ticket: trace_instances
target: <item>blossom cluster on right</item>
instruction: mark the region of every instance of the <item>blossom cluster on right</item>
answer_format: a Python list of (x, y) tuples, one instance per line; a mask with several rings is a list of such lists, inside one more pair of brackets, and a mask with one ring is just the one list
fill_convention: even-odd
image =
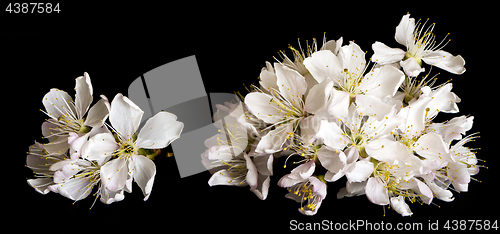
[(282, 60), (272, 64), (267, 62), (260, 74), (259, 86), (253, 86), (248, 94), (240, 96), (237, 102), (217, 106), (218, 110), (214, 117), (220, 133), (206, 141), (207, 151), (201, 155), (203, 163), (213, 174), (209, 181), (209, 186), (222, 185), (250, 186), (250, 190), (263, 200), (267, 198), (272, 180), (274, 166), (280, 157), (284, 158), (284, 167), (293, 169), (274, 183), (288, 190), (286, 197), (300, 203), (299, 212), (308, 215), (316, 214), (327, 194), (328, 183), (334, 182), (345, 176), (347, 180), (346, 186), (336, 193), (337, 198), (365, 195), (373, 204), (388, 206), (403, 216), (412, 215), (409, 203), (431, 204), (435, 198), (448, 202), (455, 200), (452, 191), (468, 191), (468, 185), (480, 168), (475, 150), (464, 145), (480, 136), (476, 134), (465, 135), (473, 126), (473, 117), (465, 114), (440, 123), (433, 121), (439, 113), (458, 113), (459, 96), (452, 92), (452, 83), (435, 84), (437, 78), (424, 73), (428, 68), (436, 67), (454, 74), (463, 74), (465, 62), (461, 55), (456, 56), (442, 50), (448, 41), (436, 42), (433, 32), (435, 25), (416, 21), (408, 14), (403, 16), (396, 30), (395, 40), (406, 49), (392, 48), (380, 42), (375, 42), (372, 47), (375, 53), (368, 62), (363, 51), (354, 41), (344, 45), (343, 39), (326, 41), (318, 48), (316, 40), (304, 50), (291, 47), (293, 59), (288, 58), (285, 52), (281, 53)]

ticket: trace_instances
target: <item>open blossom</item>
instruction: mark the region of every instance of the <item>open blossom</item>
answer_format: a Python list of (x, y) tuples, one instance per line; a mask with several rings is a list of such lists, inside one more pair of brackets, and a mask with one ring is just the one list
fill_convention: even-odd
[[(292, 170), (290, 174), (283, 176), (277, 184), (281, 187), (286, 187), (289, 192), (286, 197), (295, 201), (301, 203), (301, 207), (299, 208), (299, 212), (310, 216), (316, 214), (327, 194), (325, 182), (312, 175), (315, 169), (315, 164), (313, 160), (309, 162), (301, 165)], [(307, 202), (306, 206), (303, 204)]]
[(57, 89), (52, 89), (43, 97), (42, 102), (46, 110), (44, 113), (50, 117), (42, 126), (42, 133), (51, 143), (64, 145), (68, 150), (68, 138), (70, 133), (75, 133), (81, 136), (88, 134), (93, 129), (102, 126), (108, 115), (108, 101), (105, 96), (101, 96), (101, 99), (89, 109), (93, 99), (93, 90), (90, 78), (88, 74), (84, 72), (84, 76), (76, 78), (76, 85), (75, 87), (76, 93), (74, 101), (69, 94), (64, 91)]
[(422, 61), (428, 64), (433, 65), (452, 73), (457, 74), (462, 74), (465, 70), (464, 66), (465, 62), (461, 55), (455, 56), (445, 51), (441, 50), (446, 44), (442, 44), (444, 40), (436, 45), (435, 36), (432, 31), (433, 31), (435, 24), (430, 25), (424, 31), (425, 23), (422, 26), (419, 22), (417, 27), (414, 18), (410, 18), (410, 14), (403, 16), (399, 24), (396, 28), (395, 38), (398, 43), (406, 47), (406, 51), (398, 48), (391, 48), (380, 42), (375, 42), (372, 47), (375, 53), (372, 58), (373, 61), (381, 65), (395, 63), (399, 63), (403, 68), (407, 75), (413, 77), (426, 70), (422, 66)]
[(304, 97), (307, 87), (305, 78), (296, 71), (278, 63), (275, 63), (278, 90), (271, 88), (269, 90), (270, 94), (262, 92), (254, 92), (247, 94), (244, 101), (249, 110), (252, 114), (266, 123), (273, 127), (266, 135), (262, 137), (256, 149), (256, 152), (263, 153), (273, 153), (282, 150), (284, 144), (289, 133), (296, 131), (302, 120), (310, 114), (319, 113), (324, 107), (329, 91), (332, 87), (330, 82), (325, 82), (318, 84), (311, 88), (308, 95)]
[[(203, 161), (213, 174), (209, 181), (209, 185), (249, 185), (252, 191), (255, 186), (269, 189), (272, 164), (278, 158), (283, 156), (285, 170), (290, 163), (299, 165), (278, 180), (278, 186), (288, 189), (286, 197), (301, 203), (300, 212), (306, 215), (315, 215), (326, 196), (328, 183), (333, 183), (346, 176), (346, 186), (337, 193), (337, 198), (365, 195), (374, 204), (388, 206), (403, 216), (412, 215), (410, 203), (431, 204), (434, 198), (448, 202), (455, 200), (452, 191), (467, 191), (470, 182), (483, 165), (479, 165), (475, 150), (462, 146), (477, 137), (473, 135), (463, 137), (472, 127), (473, 117), (463, 116), (440, 123), (434, 121), (439, 112), (458, 113), (461, 99), (453, 92), (451, 83), (436, 85), (436, 76), (416, 77), (424, 69), (422, 62), (434, 65), (455, 74), (460, 74), (465, 71), (463, 58), (441, 50), (445, 45), (434, 42), (433, 25), (426, 27), (405, 15), (396, 29), (396, 40), (408, 50), (390, 48), (381, 42), (373, 43), (374, 54), (371, 60), (375, 63), (370, 67), (365, 59), (365, 53), (354, 41), (342, 47), (342, 40), (325, 42), (321, 49), (317, 50), (316, 41), (304, 51), (289, 46), (295, 56), (293, 61), (282, 52), (283, 63), (267, 63), (260, 73), (260, 88), (254, 87), (243, 99), (248, 112), (239, 115), (249, 117), (240, 119), (239, 124), (226, 124), (217, 135), (206, 141), (207, 151), (202, 155)], [(246, 123), (245, 119), (251, 119), (252, 123)]]
[(318, 82), (322, 82), (326, 80), (332, 81), (334, 87), (331, 91), (331, 99), (328, 103), (327, 109), (329, 114), (336, 118), (346, 118), (349, 106), (354, 102), (359, 109), (361, 113), (376, 116), (380, 118), (389, 112), (392, 106), (392, 99), (404, 79), (403, 73), (397, 69), (391, 66), (383, 66), (379, 68), (374, 68), (366, 74), (363, 74), (367, 68), (365, 54), (357, 44), (352, 41), (349, 45), (341, 47), (338, 55), (333, 54), (330, 50), (318, 51), (304, 61), (304, 64)]
[(273, 173), (272, 165), (274, 158), (272, 154), (265, 154), (254, 152), (260, 136), (253, 124), (256, 120), (243, 106), (241, 102), (236, 104), (226, 103), (227, 106), (217, 105), (217, 111), (214, 115), (215, 125), (220, 128), (219, 133), (206, 140), (205, 144), (208, 148), (202, 155), (202, 162), (207, 169), (213, 174), (208, 182), (210, 186), (223, 185), (246, 186), (250, 186), (250, 190), (258, 197), (264, 201), (267, 197), (269, 188), (270, 178)]
[(150, 149), (160, 149), (168, 146), (171, 142), (179, 137), (183, 127), (183, 123), (176, 121), (176, 116), (167, 112), (160, 112), (149, 119), (147, 121), (141, 130), (137, 132), (143, 113), (141, 109), (126, 97), (121, 94), (117, 94), (111, 103), (109, 120), (113, 129), (114, 135), (110, 133), (100, 133), (90, 138), (83, 148), (81, 154), (82, 158), (91, 161), (103, 162), (110, 158), (114, 158), (100, 167), (100, 175), (102, 184), (110, 191), (115, 192), (123, 189), (129, 179), (133, 178), (142, 190), (145, 197), (144, 200), (148, 199), (151, 192), (156, 172), (156, 167), (153, 161), (145, 156), (141, 155), (142, 151)]

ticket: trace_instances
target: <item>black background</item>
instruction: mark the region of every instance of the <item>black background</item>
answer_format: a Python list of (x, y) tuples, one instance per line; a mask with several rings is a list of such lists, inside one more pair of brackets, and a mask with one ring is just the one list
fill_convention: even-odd
[[(326, 219), (335, 222), (366, 220), (373, 222), (421, 222), (425, 231), (428, 223), (438, 220), (441, 231), (446, 220), (459, 219), (498, 220), (498, 163), (498, 123), (497, 110), (498, 90), (496, 30), (492, 30), (497, 22), (482, 5), (434, 5), (422, 2), (422, 7), (393, 5), (386, 3), (367, 5), (361, 2), (298, 2), (272, 6), (267, 3), (243, 3), (231, 4), (199, 3), (195, 1), (184, 4), (156, 5), (151, 3), (97, 4), (60, 4), (61, 14), (14, 14), (3, 11), (7, 3), (1, 6), (0, 36), (2, 51), (3, 111), (2, 162), (3, 182), (2, 199), (7, 210), (6, 215), (11, 224), (24, 229), (49, 230), (56, 231), (63, 226), (75, 228), (63, 230), (119, 230), (123, 227), (147, 231), (191, 230), (196, 231), (285, 231), (290, 229), (290, 220), (301, 222), (320, 222)], [(460, 77), (434, 68), (431, 75), (440, 72), (438, 84), (453, 78), (453, 91), (463, 100), (459, 105), (461, 115), (474, 115), (474, 125), (469, 133), (480, 131), (482, 137), (468, 146), (482, 148), (477, 155), (489, 167), (474, 177), (483, 182), (470, 181), (469, 192), (455, 193), (455, 201), (448, 203), (435, 199), (435, 203), (440, 206), (411, 204), (413, 216), (404, 218), (392, 210), (387, 210), (383, 218), (383, 207), (370, 203), (365, 196), (336, 200), (338, 189), (345, 186), (345, 179), (328, 184), (328, 194), (317, 215), (308, 218), (297, 211), (300, 205), (284, 197), (286, 190), (275, 185), (280, 177), (290, 171), (282, 169), (283, 159), (277, 162), (267, 201), (261, 201), (245, 187), (209, 186), (207, 182), (211, 175), (207, 172), (180, 179), (174, 157), (156, 159), (157, 173), (152, 193), (148, 201), (142, 201), (142, 194), (137, 186), (123, 201), (109, 205), (97, 202), (92, 210), (88, 209), (94, 200), (90, 197), (73, 205), (72, 201), (54, 193), (42, 195), (26, 184), (26, 178), (31, 176), (31, 171), (25, 167), (25, 156), (29, 146), (41, 137), (40, 125), (46, 117), (38, 110), (43, 107), (40, 99), (52, 88), (59, 88), (73, 95), (74, 79), (86, 72), (90, 74), (95, 95), (104, 94), (111, 98), (118, 92), (126, 94), (130, 83), (144, 73), (166, 63), (195, 54), (208, 93), (244, 91), (243, 84), (258, 83), (257, 78), (266, 61), (274, 62), (279, 50), (287, 50), (288, 43), (297, 48), (297, 37), (303, 45), (314, 37), (321, 41), (325, 32), (328, 39), (344, 38), (344, 45), (353, 40), (368, 52), (367, 59), (372, 55), (371, 44), (380, 41), (392, 47), (401, 47), (394, 39), (395, 28), (403, 15), (408, 12), (414, 17), (438, 23), (434, 31), (438, 40), (449, 34), (452, 41), (443, 49), (455, 55), (460, 54), (465, 58), (467, 71)], [(439, 114), (438, 122), (460, 115), (452, 114)], [(27, 226), (17, 226), (24, 221)]]

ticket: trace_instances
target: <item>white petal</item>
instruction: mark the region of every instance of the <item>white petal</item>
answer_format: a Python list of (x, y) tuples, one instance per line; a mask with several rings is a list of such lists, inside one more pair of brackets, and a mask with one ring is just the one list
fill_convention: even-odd
[(277, 127), (273, 130), (269, 131), (264, 137), (262, 137), (258, 143), (257, 147), (254, 152), (261, 153), (268, 153), (266, 154), (274, 153), (283, 149), (283, 145), (286, 141), (289, 135), (293, 130), (293, 124), (291, 123), (287, 123)]
[(343, 70), (346, 69), (350, 72), (353, 77), (357, 77), (361, 76), (363, 71), (364, 71), (366, 66), (365, 53), (356, 43), (350, 41), (350, 44), (342, 47), (341, 48), (338, 55), (339, 58), (342, 63)]
[(415, 77), (419, 75), (420, 73), (425, 71), (425, 68), (422, 68), (415, 59), (412, 57), (400, 62), (401, 67), (403, 67), (404, 72), (410, 77)]
[(52, 89), (43, 97), (42, 102), (46, 110), (47, 114), (56, 120), (62, 116), (72, 116), (73, 118), (77, 118), (76, 114), (76, 110), (73, 104), (69, 104), (74, 101), (69, 94), (64, 91), (56, 89)]
[(131, 157), (135, 164), (134, 167), (134, 172), (133, 176), (135, 181), (142, 191), (145, 197), (144, 200), (146, 200), (149, 198), (153, 185), (156, 173), (156, 167), (153, 161), (141, 155), (135, 155)]
[(358, 88), (362, 91), (367, 95), (371, 95), (382, 99), (388, 96), (393, 97), (404, 80), (404, 74), (398, 69), (392, 66), (382, 66), (382, 67), (374, 69), (369, 73), (365, 76), (362, 82)]
[(261, 174), (259, 174), (259, 179), (258, 177), (259, 183), (256, 189), (252, 190), (251, 191), (255, 194), (256, 194), (259, 199), (264, 200), (266, 199), (268, 194), (270, 183), (270, 176), (266, 176)]
[(360, 114), (361, 115), (365, 115), (375, 117), (375, 119), (382, 120), (384, 116), (388, 114), (394, 106), (390, 103), (386, 103), (382, 100), (374, 96), (368, 95), (357, 95), (356, 98), (356, 104), (358, 108), (358, 110), (357, 110)]
[(372, 61), (373, 61), (379, 64), (384, 65), (394, 63), (401, 61), (404, 57), (406, 53), (404, 50), (397, 48), (391, 48), (386, 45), (382, 43), (377, 41), (372, 46), (373, 52), (374, 50), (374, 54), (372, 57)]
[(97, 161), (100, 166), (106, 159), (111, 157), (113, 152), (119, 148), (119, 145), (117, 144), (113, 135), (109, 133), (100, 133), (90, 138), (82, 147), (81, 153), (81, 157), (87, 160), (93, 161)]
[(323, 51), (318, 51), (312, 54), (311, 57), (306, 58), (303, 63), (319, 84), (325, 79), (329, 79), (337, 83), (337, 79), (334, 77), (341, 77), (341, 71), (343, 71), (342, 64), (336, 55), (335, 55), (329, 50), (321, 50)]
[(75, 177), (77, 178), (72, 178), (70, 179), (66, 182), (60, 185), (56, 185), (57, 189), (58, 192), (62, 195), (72, 200), (76, 201), (81, 200), (87, 197), (91, 192), (91, 188), (86, 187), (90, 184), (91, 180), (83, 177)]
[(403, 216), (408, 216), (413, 214), (410, 209), (408, 205), (408, 204), (405, 203), (404, 198), (403, 196), (399, 196), (397, 197), (392, 197), (390, 201), (391, 201), (391, 207), (396, 211)]
[(438, 50), (437, 51), (433, 51), (425, 54), (422, 58), (422, 60), (428, 64), (435, 66), (452, 73), (455, 74), (461, 74), (465, 72), (465, 61), (461, 55), (454, 56), (446, 51)]
[(349, 182), (361, 182), (366, 180), (373, 173), (374, 169), (374, 164), (366, 160), (360, 160), (352, 165), (346, 172), (346, 176)]
[(269, 155), (253, 157), (253, 162), (255, 165), (259, 174), (266, 175), (264, 176), (269, 176), (273, 175), (273, 162), (274, 158), (272, 154)]
[(438, 112), (455, 113), (459, 112), (459, 109), (456, 103), (459, 103), (461, 100), (455, 93), (451, 92), (452, 86), (453, 84), (449, 83), (432, 92), (428, 86), (422, 88), (423, 95), (429, 96), (433, 99), (428, 103), (427, 108), (429, 108), (429, 112), (427, 114), (427, 118), (431, 118), (437, 115)]
[(258, 182), (258, 173), (257, 169), (255, 165), (248, 155), (245, 152), (244, 157), (246, 161), (246, 167), (248, 170), (248, 171), (245, 178), (251, 190), (253, 190), (257, 188)]
[(329, 171), (333, 173), (337, 173), (339, 172), (345, 167), (346, 163), (346, 155), (341, 151), (336, 150), (334, 151), (329, 150), (325, 147), (321, 147), (319, 151), (317, 152), (317, 156), (323, 167)]
[[(272, 101), (273, 97), (267, 94), (257, 92), (253, 92), (246, 95), (244, 101), (248, 108), (250, 112), (258, 118), (268, 123), (272, 124), (277, 122), (283, 119), (283, 114), (289, 112), (278, 105)], [(280, 102), (277, 99), (276, 101)]]
[(97, 103), (92, 106), (88, 112), (87, 117), (84, 123), (84, 125), (90, 126), (93, 127), (98, 127), (104, 124), (109, 114), (110, 105), (107, 99), (104, 95), (101, 95), (101, 99)]
[(408, 14), (403, 16), (399, 24), (396, 28), (396, 31), (395, 38), (398, 43), (402, 45), (407, 46), (408, 42), (414, 40), (413, 37), (413, 33), (415, 29), (415, 20), (414, 18), (410, 18), (410, 14)]
[(101, 181), (106, 188), (112, 191), (117, 191), (121, 189), (125, 186), (129, 172), (128, 167), (128, 160), (120, 158), (117, 158), (107, 162), (102, 166), (100, 171), (101, 177)]
[(92, 95), (93, 91), (91, 81), (89, 75), (85, 71), (84, 76), (83, 76), (76, 78), (76, 85), (75, 89), (76, 91), (75, 100), (75, 104), (76, 110), (78, 114), (79, 119), (83, 118), (84, 115), (87, 111), (93, 99)]
[(382, 138), (375, 140), (371, 141), (364, 147), (368, 155), (380, 161), (386, 162), (389, 164), (396, 164), (407, 159), (411, 155), (405, 145), (397, 141), (392, 140), (387, 138)]
[(347, 145), (348, 137), (344, 135), (343, 136), (343, 132), (338, 125), (334, 122), (329, 122), (326, 120), (322, 120), (320, 125), (320, 129), (318, 133), (317, 132), (317, 137), (322, 139), (325, 145), (329, 146), (329, 147), (338, 149), (342, 149)]
[(348, 114), (349, 105), (350, 99), (349, 93), (343, 91), (335, 90), (337, 89), (332, 89), (331, 99), (329, 100), (329, 104), (327, 104), (327, 109), (328, 113), (336, 119), (344, 119)]
[(295, 70), (293, 70), (279, 63), (274, 64), (276, 70), (277, 82), (278, 87), (281, 94), (284, 97), (295, 107), (300, 110), (301, 106), (302, 98), (307, 88), (307, 84), (305, 78), (299, 73)]
[(399, 117), (406, 119), (406, 122), (400, 126), (400, 130), (405, 134), (407, 139), (412, 139), (412, 138), (420, 135), (425, 128), (426, 106), (432, 99), (429, 97), (420, 96), (417, 100), (413, 102), (408, 106), (400, 110), (398, 114)]
[(442, 137), (434, 133), (427, 133), (420, 137), (415, 144), (414, 150), (418, 155), (430, 160), (436, 160), (442, 162), (452, 162), (454, 161), (451, 157), (449, 153), (449, 149), (445, 142), (443, 141)]
[(110, 120), (111, 124), (116, 130), (119, 134), (127, 140), (136, 132), (141, 120), (142, 116), (144, 112), (135, 104), (131, 100), (119, 93), (116, 95), (111, 104), (109, 120)]
[(272, 63), (270, 63), (266, 61), (266, 67), (262, 68), (260, 75), (260, 86), (266, 90), (270, 90), (270, 88), (272, 89), (279, 90), (279, 89), (276, 83), (277, 83), (277, 79), (276, 74), (271, 64)]
[(100, 198), (101, 202), (102, 202), (106, 204), (110, 204), (114, 202), (120, 201), (124, 199), (124, 195), (123, 194), (124, 190), (112, 191), (111, 191), (105, 188), (107, 187), (102, 186), (101, 189), (101, 194)]
[(311, 177), (315, 170), (315, 164), (314, 160), (309, 162), (301, 165), (293, 169), (290, 174), (288, 174), (284, 176), (279, 180), (278, 185), (278, 186), (283, 187), (289, 187), (294, 185), (298, 183), (306, 181), (309, 177)]
[(434, 183), (433, 182), (428, 185), (429, 187), (432, 191), (436, 198), (440, 199), (441, 200), (449, 202), (454, 200), (453, 193), (450, 191), (442, 188), (438, 186)]
[(388, 195), (387, 190), (384, 183), (378, 178), (372, 177), (373, 178), (369, 178), (365, 188), (366, 195), (367, 197), (372, 203), (380, 205), (385, 205), (389, 204), (389, 199)]
[(136, 141), (135, 146), (139, 148), (156, 149), (167, 147), (171, 142), (180, 137), (184, 125), (182, 122), (176, 121), (177, 117), (176, 115), (163, 111), (158, 113), (154, 116), (147, 120), (147, 121), (139, 133)]
[(328, 99), (330, 95), (331, 91), (333, 87), (333, 82), (329, 80), (324, 80), (324, 81), (312, 87), (309, 92), (305, 100), (305, 103), (304, 110), (310, 113), (315, 114), (319, 112), (325, 108)]

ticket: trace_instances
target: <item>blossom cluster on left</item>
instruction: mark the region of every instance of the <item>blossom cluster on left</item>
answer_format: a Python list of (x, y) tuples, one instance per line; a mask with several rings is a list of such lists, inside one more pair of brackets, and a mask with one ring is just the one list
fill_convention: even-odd
[(76, 93), (74, 99), (65, 91), (57, 89), (51, 89), (42, 99), (45, 110), (40, 109), (49, 117), (41, 125), (43, 138), (47, 143), (35, 142), (29, 149), (25, 165), (32, 170), (35, 178), (27, 179), (28, 184), (41, 194), (46, 194), (50, 192), (58, 193), (76, 202), (85, 198), (92, 194), (102, 202), (108, 204), (124, 199), (124, 191), (132, 193), (132, 181), (136, 182), (144, 194), (144, 200), (148, 199), (151, 193), (156, 173), (156, 166), (152, 160), (160, 154), (161, 150), (180, 136), (184, 125), (178, 121), (176, 115), (162, 111), (147, 120), (139, 131), (141, 120), (144, 112), (128, 98), (118, 93), (110, 103), (104, 94), (93, 106), (93, 89), (89, 75), (85, 74), (77, 78), (75, 88)]

